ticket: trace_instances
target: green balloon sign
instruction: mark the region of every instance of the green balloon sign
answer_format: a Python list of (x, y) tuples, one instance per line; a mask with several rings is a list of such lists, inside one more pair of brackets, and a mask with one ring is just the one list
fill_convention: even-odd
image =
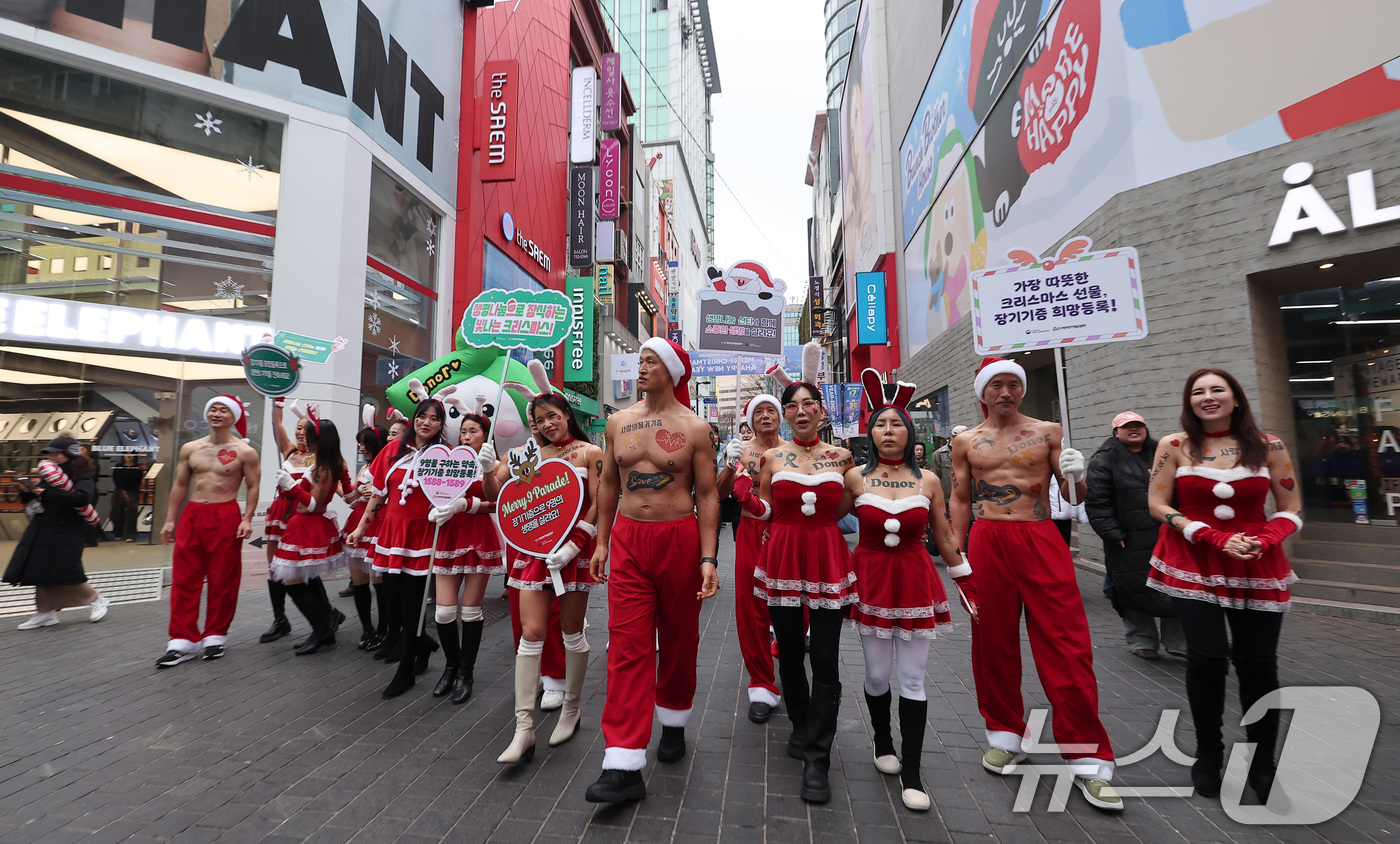
[(264, 396), (273, 397), (285, 396), (295, 390), (299, 382), (301, 368), (299, 359), (296, 355), (278, 346), (270, 344), (257, 344), (245, 350), (242, 359), (246, 379), (253, 389)]
[(523, 347), (539, 350), (552, 349), (563, 341), (571, 325), (572, 309), (568, 297), (559, 290), (546, 289), (538, 291), (518, 290), (488, 290), (476, 297), (464, 312), (458, 336), (468, 345), (477, 348), (495, 347), (506, 349)]

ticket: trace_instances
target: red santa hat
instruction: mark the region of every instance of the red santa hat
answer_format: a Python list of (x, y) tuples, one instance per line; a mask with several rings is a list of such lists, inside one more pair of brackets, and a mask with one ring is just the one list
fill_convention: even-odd
[(994, 356), (990, 356), (983, 359), (974, 382), (975, 393), (985, 418), (988, 414), (988, 409), (983, 399), (983, 394), (989, 382), (998, 375), (1005, 374), (1011, 374), (1019, 379), (1024, 390), (1027, 384), (1025, 371), (1020, 365), (1010, 360)]
[(229, 409), (234, 418), (234, 428), (240, 438), (247, 441), (247, 423), (245, 410), (241, 400), (234, 396), (226, 394), (220, 394), (210, 399), (205, 405), (204, 412), (206, 417), (211, 407), (216, 404), (220, 404)]
[(675, 398), (683, 405), (689, 407), (691, 402), (688, 382), (691, 375), (691, 362), (688, 354), (682, 347), (670, 340), (660, 337), (653, 337), (642, 344), (641, 349), (650, 350), (659, 357), (673, 380)]
[(737, 263), (732, 267), (727, 275), (732, 278), (759, 281), (764, 287), (772, 289), (774, 285), (767, 270), (762, 264), (755, 261), (742, 261)]
[(745, 406), (744, 412), (745, 420), (751, 430), (757, 431), (754, 427), (753, 420), (754, 414), (758, 407), (763, 404), (770, 404), (777, 412), (781, 420), (782, 414), (782, 409), (779, 399), (772, 395), (768, 394), (759, 394), (750, 399)]

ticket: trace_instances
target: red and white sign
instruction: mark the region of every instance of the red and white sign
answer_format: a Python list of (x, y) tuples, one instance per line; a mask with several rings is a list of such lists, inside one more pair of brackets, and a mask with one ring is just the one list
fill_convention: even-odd
[(519, 64), (517, 60), (487, 61), (483, 67), (483, 93), (478, 121), (480, 132), (478, 146), (481, 150), (481, 182), (511, 181), (515, 179), (516, 160), (515, 149), (515, 132), (518, 126), (517, 95)]
[(621, 169), (621, 142), (614, 139), (604, 139), (600, 145), (599, 218), (603, 220), (615, 220), (619, 216)]
[(523, 452), (508, 454), (511, 476), (502, 488), (497, 501), (497, 520), (503, 536), (510, 546), (523, 553), (538, 557), (545, 557), (564, 544), (580, 515), (585, 495), (585, 485), (570, 463), (558, 458), (541, 461), (538, 445), (530, 440)]
[(451, 448), (443, 444), (435, 444), (420, 451), (414, 462), (414, 476), (423, 492), (435, 506), (443, 507), (460, 498), (473, 483), (480, 479), (481, 474), (476, 452), (468, 446), (461, 445)]

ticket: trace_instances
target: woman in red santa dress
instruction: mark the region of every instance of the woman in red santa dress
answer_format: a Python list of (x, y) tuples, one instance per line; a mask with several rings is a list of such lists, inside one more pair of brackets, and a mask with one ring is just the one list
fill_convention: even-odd
[[(472, 693), (474, 670), (484, 627), (482, 605), (489, 578), (506, 572), (501, 540), (490, 514), (494, 509), (494, 502), (485, 498), (481, 478), (471, 484), (464, 495), (445, 507), (434, 507), (428, 518), (441, 526), (432, 569), (436, 579), (435, 621), (447, 664), (432, 693), (437, 698), (451, 693), (453, 704), (464, 704)], [(477, 412), (469, 412), (456, 396), (446, 399), (462, 414), (459, 443), (478, 453), (487, 440), (491, 422)], [(462, 621), (460, 635), (457, 624), (459, 617)]]
[(339, 623), (332, 620), (332, 609), (319, 582), (320, 575), (345, 567), (344, 543), (338, 524), (326, 508), (337, 491), (348, 492), (351, 484), (341, 452), (338, 432), (333, 422), (319, 419), (316, 404), (308, 405), (303, 439), (308, 452), (314, 456), (314, 462), (307, 470), (295, 475), (283, 467), (276, 475), (279, 491), (292, 502), (292, 509), (280, 538), (270, 570), (271, 579), (281, 584), (311, 625), (312, 634), (295, 648), (296, 655), (314, 654), (323, 647), (335, 644), (335, 629)]
[[(588, 569), (595, 545), (597, 513), (592, 491), (596, 489), (603, 453), (580, 427), (567, 401), (550, 391), (533, 398), (528, 409), (539, 435), (549, 443), (540, 449), (542, 460), (558, 458), (568, 462), (586, 485), (580, 520), (561, 547), (544, 559), (509, 550), (510, 586), (518, 591), (522, 633), (516, 655), (515, 680), (516, 728), (511, 744), (497, 759), (505, 765), (530, 760), (535, 748), (535, 697), (553, 593), (552, 572), (559, 572), (566, 593), (560, 599), (560, 618), (565, 656), (565, 690), (558, 721), (548, 743), (552, 748), (574, 737), (580, 716), (580, 698), (590, 652), (583, 630), (589, 592), (597, 585)], [(488, 497), (495, 498), (510, 476), (507, 465), (495, 466), (495, 448), (488, 443), (482, 450), (482, 467), (495, 469), (484, 486)], [(547, 380), (536, 361), (530, 364), (536, 382), (547, 389)]]
[[(921, 471), (914, 456), (914, 427), (904, 407), (914, 394), (914, 385), (899, 383), (887, 391), (878, 374), (868, 368), (862, 375), (867, 408), (871, 411), (867, 425), (870, 444), (866, 465), (845, 472), (846, 493), (853, 498), (860, 539), (852, 557), (859, 584), (859, 600), (853, 605), (851, 622), (859, 634), (865, 657), (864, 693), (873, 732), (875, 765), (882, 773), (901, 776), (903, 804), (913, 811), (927, 811), (932, 803), (921, 781), (920, 767), (928, 704), (924, 684), (929, 647), (938, 630), (952, 624), (947, 594), (922, 539), (930, 526), (941, 556), (955, 575), (962, 565), (944, 510), (941, 484), (936, 474)], [(896, 756), (891, 732), (891, 676), (898, 678), (902, 759)]]
[[(373, 559), (372, 550), (375, 527), (372, 523), (367, 529), (365, 541), (355, 546), (348, 545), (346, 550), (356, 611), (362, 626), (362, 635), (358, 645), (358, 649), (374, 651), (384, 644), (392, 611), (380, 576), (373, 572)], [(363, 427), (357, 435), (357, 451), (366, 463), (356, 476), (354, 490), (344, 498), (352, 509), (345, 523), (344, 534), (346, 539), (359, 523), (372, 492), (372, 479), (370, 467), (389, 439), (388, 431), (375, 423), (375, 409), (373, 405), (365, 405), (362, 411)], [(379, 621), (376, 628), (371, 610), (372, 604), (377, 605)], [(371, 600), (371, 584), (373, 588), (373, 600)]]
[[(295, 507), (292, 496), (279, 488), (268, 507), (264, 519), (265, 552), (269, 569), (267, 585), (273, 612), (273, 624), (260, 637), (261, 644), (274, 642), (290, 634), (292, 629), (285, 610), (287, 592), (283, 583), (270, 575), (279, 540)], [(315, 455), (307, 448), (305, 433), (308, 422), (296, 399), (275, 398), (273, 402), (272, 417), (272, 428), (278, 453), (282, 460), (278, 471), (285, 471), (298, 481), (310, 470), (315, 461)], [(288, 410), (297, 418), (293, 437), (289, 437), (285, 429), (284, 414)], [(318, 577), (313, 584), (313, 589), (325, 590)], [(296, 646), (304, 644), (305, 639)]]
[[(757, 495), (746, 475), (736, 479), (734, 496), (754, 518), (771, 520), (767, 541), (754, 573), (755, 594), (767, 601), (779, 649), (779, 674), (793, 730), (788, 742), (787, 755), (804, 761), (800, 795), (807, 802), (825, 803), (831, 800), (828, 773), (840, 702), (839, 657), (840, 631), (847, 607), (857, 601), (856, 579), (849, 548), (836, 522), (850, 511), (852, 497), (845, 487), (844, 472), (853, 465), (850, 451), (821, 441), (819, 431), (827, 416), (815, 381), (817, 357), (804, 350), (803, 381), (794, 383), (778, 370), (774, 374), (787, 385), (781, 396), (784, 417), (793, 432), (793, 440), (763, 454)], [(804, 652), (804, 609), (810, 619), (810, 658), (812, 674), (810, 692), (802, 657)]]
[[(1289, 585), (1297, 579), (1280, 545), (1301, 527), (1301, 501), (1293, 464), (1282, 441), (1259, 430), (1244, 392), (1234, 377), (1221, 369), (1199, 369), (1189, 376), (1183, 391), (1181, 420), (1183, 431), (1160, 438), (1148, 489), (1151, 513), (1164, 524), (1152, 558), (1148, 586), (1170, 595), (1187, 642), (1186, 686), (1197, 742), (1192, 778), (1197, 792), (1213, 797), (1220, 793), (1224, 755), (1222, 727), (1228, 665), (1234, 662), (1243, 711), (1278, 687), (1277, 648), (1283, 613), (1290, 607)], [(1246, 781), (1262, 801), (1267, 802), (1274, 778), (1279, 714), (1276, 708), (1245, 728), (1248, 740), (1256, 746)], [(1271, 493), (1277, 512), (1268, 518), (1264, 507)]]
[[(381, 695), (387, 699), (399, 696), (414, 685), (415, 677), (427, 670), (428, 657), (438, 644), (428, 636), (419, 636), (427, 579), (432, 565), (434, 525), (427, 517), (434, 506), (418, 484), (414, 470), (417, 454), (426, 447), (444, 443), (442, 432), (446, 413), (441, 397), (453, 388), (449, 387), (418, 403), (411, 421), (411, 430), (382, 450), (371, 467), (372, 494), (360, 522), (347, 541), (358, 546), (382, 505), (386, 509), (377, 525), (373, 553), (373, 570), (382, 575), (391, 592), (398, 593), (400, 653), (396, 674)], [(427, 391), (420, 382), (410, 381), (411, 394), (426, 395)]]

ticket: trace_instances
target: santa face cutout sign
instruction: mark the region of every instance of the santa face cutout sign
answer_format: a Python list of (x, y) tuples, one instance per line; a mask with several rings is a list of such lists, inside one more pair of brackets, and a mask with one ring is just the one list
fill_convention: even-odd
[(468, 446), (460, 445), (450, 449), (445, 444), (435, 444), (420, 451), (415, 461), (414, 476), (424, 493), (435, 506), (443, 507), (463, 496), (471, 485), (480, 479), (481, 473), (476, 452)]
[(701, 336), (698, 347), (702, 350), (745, 353), (755, 355), (782, 356), (782, 323), (786, 284), (780, 279), (773, 278), (765, 266), (756, 261), (744, 259), (725, 270), (712, 266), (706, 268), (710, 286), (697, 295), (700, 311)]
[(542, 460), (537, 443), (531, 440), (522, 453), (511, 453), (508, 457), (512, 477), (501, 488), (497, 503), (498, 524), (507, 543), (520, 552), (538, 557), (546, 557), (563, 544), (580, 517), (585, 496), (585, 485), (571, 464), (559, 458)]

